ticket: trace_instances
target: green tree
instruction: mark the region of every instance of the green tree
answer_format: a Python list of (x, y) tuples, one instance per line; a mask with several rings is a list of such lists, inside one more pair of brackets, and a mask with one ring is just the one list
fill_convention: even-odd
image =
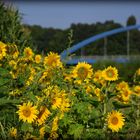
[(18, 10), (14, 9), (12, 6), (8, 5), (6, 5), (2, 2), (0, 2), (0, 41), (7, 43), (13, 43), (17, 45), (20, 48), (21, 52), (24, 47), (28, 47), (28, 46), (32, 47), (32, 42), (30, 36), (30, 32), (23, 24), (22, 26), (21, 19), (21, 15), (20, 15)]
[(137, 21), (136, 23), (136, 19), (135, 16), (131, 15), (132, 16), (128, 17), (127, 22), (127, 26), (132, 25), (136, 25)]

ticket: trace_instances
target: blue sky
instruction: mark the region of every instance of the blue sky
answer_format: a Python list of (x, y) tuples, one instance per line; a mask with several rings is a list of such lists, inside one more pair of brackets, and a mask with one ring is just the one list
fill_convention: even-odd
[(99, 22), (104, 22), (107, 20), (113, 20), (122, 24), (125, 25), (127, 19), (130, 15), (134, 15), (137, 19), (137, 24), (140, 24), (140, 2), (136, 1), (134, 1), (124, 2), (127, 0), (119, 1), (106, 1), (106, 2), (102, 0), (103, 1), (95, 1), (91, 2), (91, 1), (84, 2), (80, 1), (78, 2), (70, 1), (66, 2), (62, 1), (57, 2), (57, 1), (52, 2), (50, 1), (37, 1), (39, 2), (32, 1), (28, 2), (22, 1), (14, 1), (13, 3), (19, 10), (23, 15), (23, 22), (29, 24), (34, 25), (34, 24), (43, 26), (44, 27), (48, 27), (59, 28), (63, 29), (67, 28), (73, 23), (90, 23), (88, 24)]

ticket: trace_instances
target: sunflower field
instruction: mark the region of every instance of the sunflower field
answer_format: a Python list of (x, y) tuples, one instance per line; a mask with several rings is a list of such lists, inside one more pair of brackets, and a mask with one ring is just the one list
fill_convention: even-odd
[(28, 140), (75, 139), (108, 139), (106, 140), (115, 139), (117, 140), (122, 139), (140, 139), (140, 68), (134, 73), (133, 82), (123, 81), (119, 74), (119, 70), (115, 67), (109, 66), (101, 70), (94, 70), (93, 66), (85, 62), (80, 62), (75, 66), (67, 66), (61, 62), (60, 56), (57, 53), (51, 52), (45, 56), (33, 52), (31, 48), (27, 47), (20, 53), (17, 46), (13, 44), (6, 44), (0, 41), (0, 140), (20, 140), (18, 139)]

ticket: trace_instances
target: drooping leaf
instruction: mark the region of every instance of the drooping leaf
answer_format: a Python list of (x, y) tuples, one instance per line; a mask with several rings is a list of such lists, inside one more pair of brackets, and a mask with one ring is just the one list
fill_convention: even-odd
[(117, 101), (113, 101), (115, 102), (112, 102), (115, 108), (119, 109), (120, 108), (127, 108), (132, 106), (129, 104), (125, 104)]

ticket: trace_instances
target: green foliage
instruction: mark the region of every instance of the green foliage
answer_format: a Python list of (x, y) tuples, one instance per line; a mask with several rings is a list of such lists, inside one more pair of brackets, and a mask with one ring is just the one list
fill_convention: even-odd
[(132, 16), (128, 17), (127, 22), (127, 26), (131, 25), (135, 25), (136, 24), (136, 20), (135, 16), (131, 15)]
[(104, 69), (106, 67), (111, 66), (109, 65), (116, 67), (119, 71), (120, 79), (125, 81), (129, 81), (131, 83), (133, 80), (133, 76), (135, 72), (140, 66), (140, 61), (130, 61), (126, 63), (119, 63), (111, 61), (99, 61), (95, 63), (94, 62), (93, 66), (95, 70), (102, 69)]
[[(117, 72), (116, 66), (118, 69), (123, 66), (112, 62), (96, 63), (93, 67), (89, 64), (83, 63), (86, 66), (92, 67), (87, 71), (86, 76), (90, 70), (92, 77), (81, 79), (78, 72), (76, 72), (77, 77), (73, 77), (73, 71), (78, 68), (74, 66), (66, 67), (61, 63), (59, 55), (55, 54), (58, 58), (58, 62), (53, 60), (54, 57), (48, 58), (55, 53), (52, 53), (45, 57), (41, 55), (42, 61), (40, 63), (36, 63), (33, 55), (29, 57), (21, 54), (16, 59), (12, 59), (13, 53), (6, 54), (8, 55), (1, 60), (0, 75), (0, 139), (7, 139), (13, 137), (10, 132), (13, 127), (17, 129), (16, 139), (20, 139), (24, 137), (26, 139), (33, 139), (34, 136), (40, 139), (44, 137), (50, 138), (54, 137), (60, 139), (106, 139), (113, 139), (115, 138), (122, 139), (132, 131), (132, 135), (129, 137), (138, 138), (138, 133), (140, 130), (140, 96), (137, 96), (135, 90), (137, 83), (137, 79), (140, 75), (137, 70), (134, 77), (136, 81), (127, 81), (128, 87), (120, 89), (118, 87), (120, 81), (124, 80), (123, 75), (119, 75), (119, 79), (116, 73), (117, 78), (114, 81), (105, 79), (103, 74), (108, 66), (112, 65)], [(114, 133), (112, 128), (109, 127), (108, 114), (109, 114), (116, 110), (121, 113), (120, 118), (124, 115), (124, 120), (117, 120), (121, 121), (119, 130)], [(129, 88), (133, 92), (134, 92), (128, 100), (122, 100), (121, 97), (126, 94)], [(13, 62), (18, 63), (18, 67), (14, 67), (9, 60), (11, 57)], [(53, 63), (44, 63), (45, 59), (46, 58), (59, 64)], [(135, 68), (139, 68), (140, 64), (135, 62)], [(101, 70), (101, 74), (97, 76), (96, 70)], [(129, 69), (133, 66), (127, 63), (126, 65)], [(42, 119), (42, 124), (37, 120)], [(26, 119), (31, 119), (31, 122), (27, 121)], [(32, 106), (26, 106), (30, 104)], [(70, 36), (69, 40), (71, 40)]]
[(0, 41), (2, 41), (6, 43), (12, 43), (17, 45), (20, 49), (20, 51), (24, 50), (22, 49), (28, 46), (33, 47), (32, 44), (31, 38), (30, 35), (30, 31), (28, 30), (27, 29), (23, 24), (22, 26), (21, 19), (21, 14), (20, 16), (19, 11), (12, 7), (12, 6), (4, 4), (5, 3), (0, 2)]
[(31, 124), (27, 123), (23, 123), (21, 127), (21, 130), (24, 132), (33, 132), (33, 128)]
[(82, 133), (83, 135), (84, 126), (81, 124), (74, 124), (70, 125), (70, 129), (69, 127), (68, 134), (75, 136), (74, 137), (74, 139), (78, 139), (81, 138)]
[(120, 102), (116, 101), (113, 102), (114, 107), (119, 109), (131, 107), (132, 106), (128, 104), (124, 104)]
[[(73, 45), (78, 43), (90, 37), (98, 34), (103, 32), (118, 28), (123, 27), (122, 25), (111, 20), (112, 21), (107, 21), (103, 23), (98, 22), (95, 24), (84, 24), (80, 23), (76, 24), (71, 24), (70, 28), (64, 29), (44, 28), (40, 26), (36, 25), (31, 26), (27, 25), (26, 26), (30, 31), (31, 29), (31, 34), (34, 44), (34, 46), (36, 46), (38, 54), (42, 52), (45, 53), (52, 51), (59, 53), (59, 54), (64, 50), (72, 46)], [(124, 54), (124, 56), (127, 52), (126, 43), (127, 36), (126, 32), (107, 37), (107, 54), (110, 55), (120, 55)], [(102, 39), (94, 42), (81, 49), (77, 50), (74, 55), (103, 55), (104, 51), (103, 52), (104, 40)], [(139, 40), (140, 36), (140, 30), (130, 31), (130, 54), (139, 54), (140, 50), (140, 42)], [(72, 41), (69, 45), (71, 34), (72, 36)], [(72, 31), (71, 33), (69, 32)], [(67, 36), (68, 33), (68, 38)]]

